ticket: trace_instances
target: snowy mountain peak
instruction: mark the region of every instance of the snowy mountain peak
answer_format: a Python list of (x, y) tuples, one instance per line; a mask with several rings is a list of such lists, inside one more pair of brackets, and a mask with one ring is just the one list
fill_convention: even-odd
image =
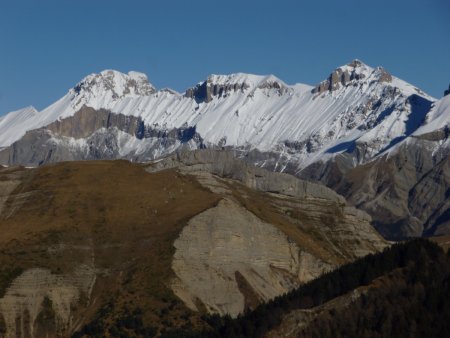
[[(118, 104), (128, 100), (141, 98), (150, 96), (157, 91), (154, 86), (150, 84), (146, 75), (142, 73), (132, 71), (126, 74), (113, 70), (105, 70), (97, 74), (90, 74), (83, 79), (64, 96), (53, 104), (38, 113), (33, 109), (24, 110), (10, 113), (0, 121), (0, 147), (10, 144), (24, 135), (26, 131), (42, 127), (50, 123), (73, 115), (84, 106), (88, 106), (97, 109), (111, 109)], [(14, 129), (9, 121), (14, 121)]]
[(281, 80), (273, 75), (258, 75), (243, 73), (233, 73), (235, 74), (223, 75), (219, 75), (213, 74), (208, 77), (207, 83), (211, 85), (233, 85), (237, 84), (241, 85), (244, 84), (250, 88), (255, 88), (260, 86), (265, 83), (271, 83), (276, 82), (284, 86), (288, 86)]
[(98, 98), (108, 96), (113, 100), (117, 100), (126, 97), (147, 96), (155, 92), (155, 87), (149, 83), (147, 76), (142, 73), (132, 71), (126, 74), (113, 70), (105, 70), (97, 74), (92, 74), (87, 76), (74, 87), (71, 91), (73, 95), (82, 100), (87, 102), (97, 97)]
[[(356, 59), (349, 64), (336, 68), (325, 81), (315, 88), (303, 84), (288, 85), (273, 75), (256, 75), (241, 73), (226, 75), (212, 75), (202, 82), (180, 94), (168, 89), (156, 91), (144, 74), (133, 72), (126, 74), (117, 71), (109, 70), (87, 76), (65, 96), (39, 113), (24, 119), (16, 119), (15, 127), (10, 129), (8, 138), (2, 126), (6, 118), (0, 121), (0, 146), (6, 146), (19, 139), (29, 130), (39, 128), (75, 115), (84, 105), (93, 109), (88, 112), (105, 109), (117, 114), (139, 117), (150, 128), (165, 130), (188, 127), (193, 127), (206, 143), (240, 147), (251, 146), (260, 150), (271, 150), (277, 147), (285, 148), (306, 160), (343, 142), (352, 143), (360, 139), (371, 147), (370, 152), (374, 154), (388, 145), (393, 138), (406, 136), (419, 126), (434, 100), (413, 86), (392, 76), (381, 67), (373, 68)], [(326, 154), (336, 153), (331, 151)]]
[(348, 64), (338, 67), (335, 71), (341, 70), (343, 73), (346, 72), (350, 74), (356, 74), (360, 75), (361, 78), (369, 76), (373, 71), (374, 69), (361, 61), (357, 59), (355, 59)]
[(382, 82), (392, 82), (392, 76), (382, 67), (373, 68), (363, 63), (362, 61), (356, 59), (345, 65), (339, 67), (330, 74), (328, 78), (317, 85), (312, 92), (320, 94), (327, 91), (333, 92), (343, 87), (345, 87), (351, 84), (356, 84), (361, 82), (374, 81), (381, 83)]
[(130, 78), (135, 80), (139, 82), (140, 81), (144, 83), (149, 83), (149, 81), (147, 75), (143, 73), (134, 71), (130, 71), (129, 70), (128, 75)]

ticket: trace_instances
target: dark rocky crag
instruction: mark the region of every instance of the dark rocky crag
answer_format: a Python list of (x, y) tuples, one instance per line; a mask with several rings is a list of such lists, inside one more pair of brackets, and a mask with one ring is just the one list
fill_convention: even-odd
[(207, 80), (203, 82), (192, 88), (186, 90), (185, 96), (191, 98), (195, 99), (198, 103), (203, 102), (209, 103), (208, 102), (212, 101), (213, 96), (221, 97), (226, 95), (228, 92), (233, 91), (245, 90), (250, 86), (246, 83), (224, 84), (217, 84), (211, 83), (210, 79)]
[[(220, 98), (223, 97), (227, 97), (230, 93), (239, 91), (243, 92), (251, 87), (247, 82), (233, 83), (214, 83), (214, 78), (210, 77), (205, 81), (200, 83), (196, 86), (192, 88), (187, 89), (185, 93), (185, 97), (192, 98), (198, 103), (207, 103), (212, 101), (214, 97)], [(262, 89), (275, 89), (279, 95), (283, 94), (287, 89), (283, 84), (278, 81), (274, 79), (269, 79), (259, 84), (257, 88)], [(251, 92), (249, 95), (252, 96)]]

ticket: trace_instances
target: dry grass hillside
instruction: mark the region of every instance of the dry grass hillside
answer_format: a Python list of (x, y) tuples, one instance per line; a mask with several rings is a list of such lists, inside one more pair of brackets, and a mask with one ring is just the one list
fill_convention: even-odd
[[(176, 329), (195, 330), (207, 327), (203, 315), (217, 308), (217, 295), (198, 295), (192, 281), (194, 277), (212, 276), (218, 287), (223, 287), (223, 277), (231, 290), (218, 289), (215, 293), (243, 297), (243, 305), (236, 310), (253, 309), (258, 304), (357, 256), (354, 252), (377, 251), (375, 242), (364, 243), (365, 238), (345, 228), (351, 216), (342, 214), (342, 206), (323, 199), (301, 199), (250, 189), (239, 182), (209, 174), (190, 173), (174, 168), (151, 173), (146, 171), (146, 166), (125, 161), (96, 161), (92, 162), (68, 162), (31, 169), (18, 168), (0, 168), (0, 299), (0, 330), (5, 337), (138, 336), (168, 335)], [(246, 240), (252, 241), (250, 253), (247, 249), (242, 256), (224, 256), (219, 253), (214, 261), (190, 255), (192, 239), (207, 244), (205, 253), (207, 259), (232, 244), (239, 250), (247, 248)], [(264, 238), (267, 232), (286, 248), (292, 262), (284, 261), (284, 251), (277, 247), (272, 253), (270, 238)], [(211, 237), (191, 238), (192, 234), (210, 235), (214, 233), (224, 236), (219, 242), (207, 241)], [(227, 218), (227, 204), (240, 212)], [(176, 256), (183, 271), (173, 269)], [(262, 233), (251, 234), (255, 226)], [(228, 227), (233, 228), (232, 236), (225, 231)], [(227, 223), (227, 219), (236, 220), (236, 224)], [(380, 238), (379, 247), (387, 245)], [(264, 293), (267, 287), (274, 293)], [(359, 222), (354, 215), (351, 222)], [(234, 259), (229, 266), (227, 259)]]
[(83, 298), (80, 307), (75, 309), (75, 318), (82, 324), (84, 318), (91, 318), (102, 305), (113, 302), (115, 311), (105, 319), (111, 321), (127, 309), (142, 308), (145, 322), (159, 323), (168, 319), (169, 308), (172, 321), (179, 315), (188, 318), (190, 314), (174, 296), (166, 284), (171, 275), (171, 261), (174, 250), (172, 244), (182, 228), (191, 217), (215, 205), (219, 198), (200, 186), (195, 180), (187, 176), (183, 176), (172, 170), (150, 175), (141, 167), (125, 161), (109, 162), (95, 162), (63, 163), (40, 168), (28, 172), (6, 203), (0, 219), (0, 261), (2, 271), (23, 270), (38, 267), (50, 270), (54, 274), (70, 275), (79, 263), (92, 264), (96, 274), (96, 281), (89, 300)]

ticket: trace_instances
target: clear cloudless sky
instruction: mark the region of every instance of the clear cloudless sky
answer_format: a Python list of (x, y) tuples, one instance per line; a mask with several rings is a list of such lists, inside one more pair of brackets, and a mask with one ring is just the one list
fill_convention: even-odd
[(335, 68), (357, 58), (372, 66), (381, 65), (393, 74), (419, 87), (439, 99), (450, 83), (450, 0), (307, 0), (191, 0), (4, 0), (0, 0), (0, 115), (31, 104), (41, 110), (62, 96), (86, 75), (106, 69), (114, 69), (124, 72), (135, 70), (145, 72), (156, 87), (170, 87), (181, 92), (212, 74), (239, 72), (262, 74), (274, 74), (288, 83), (316, 84), (325, 78)]

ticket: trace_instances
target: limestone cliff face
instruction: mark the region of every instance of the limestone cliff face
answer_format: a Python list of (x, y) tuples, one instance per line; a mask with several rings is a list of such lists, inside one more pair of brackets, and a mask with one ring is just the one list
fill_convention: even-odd
[[(7, 338), (38, 337), (50, 336), (67, 337), (72, 331), (75, 325), (72, 310), (78, 303), (82, 296), (89, 300), (95, 280), (95, 271), (89, 265), (80, 265), (72, 275), (56, 275), (45, 269), (35, 268), (27, 270), (14, 280), (0, 301), (0, 313), (3, 317), (5, 324)], [(48, 312), (52, 315), (44, 321), (39, 316), (44, 312)], [(45, 321), (50, 323), (49, 327), (43, 325)]]
[(91, 135), (96, 131), (102, 128), (116, 128), (131, 135), (132, 135), (142, 138), (144, 131), (144, 125), (141, 119), (133, 116), (126, 116), (122, 114), (116, 114), (104, 109), (96, 110), (87, 106), (83, 106), (74, 116), (71, 116), (64, 119), (56, 121), (43, 128), (59, 136), (70, 137), (76, 139), (85, 138)]
[(270, 172), (250, 165), (244, 161), (235, 158), (233, 152), (208, 150), (199, 150), (194, 152), (178, 153), (146, 166), (150, 172), (174, 168), (187, 175), (194, 175), (201, 184), (224, 198), (219, 204), (191, 219), (174, 244), (176, 251), (171, 265), (177, 277), (172, 282), (173, 291), (192, 309), (235, 316), (247, 309), (254, 308), (258, 303), (271, 299), (344, 263), (384, 248), (387, 244), (370, 225), (370, 217), (365, 213), (347, 205), (345, 199), (322, 185), (300, 180), (290, 175)]
[(332, 268), (332, 266), (301, 250), (295, 242), (290, 241), (286, 235), (270, 224), (264, 222), (249, 211), (230, 200), (222, 200), (217, 207), (208, 210), (190, 220), (174, 244), (176, 250), (173, 260), (172, 267), (177, 276), (173, 286), (174, 291), (191, 309), (198, 310), (198, 303), (203, 304), (209, 312), (236, 316), (245, 309), (284, 293), (304, 282), (318, 276)]
[(114, 113), (103, 109), (96, 110), (84, 105), (79, 111), (72, 116), (53, 122), (45, 127), (27, 132), (24, 136), (9, 147), (0, 150), (0, 164), (36, 166), (44, 164), (65, 161), (107, 159), (114, 159), (123, 158), (135, 161), (148, 161), (171, 153), (178, 149), (195, 149), (203, 147), (203, 140), (196, 132), (195, 127), (184, 127), (167, 130), (155, 129), (144, 124), (141, 118)]

